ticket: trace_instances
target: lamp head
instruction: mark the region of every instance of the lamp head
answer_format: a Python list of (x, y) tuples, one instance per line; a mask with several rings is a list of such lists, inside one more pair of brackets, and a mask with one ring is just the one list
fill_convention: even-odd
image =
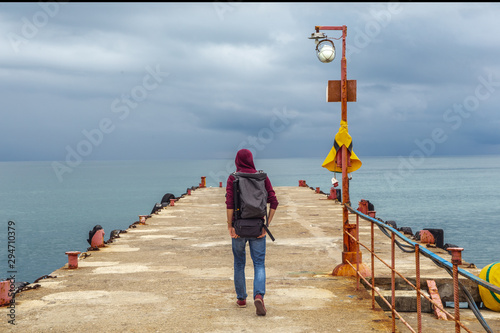
[(319, 60), (324, 63), (328, 63), (334, 60), (335, 56), (335, 48), (334, 44), (331, 40), (327, 39), (327, 36), (321, 32), (317, 31), (312, 33), (309, 39), (314, 39), (316, 46), (316, 53)]
[(317, 43), (316, 50), (318, 59), (322, 62), (324, 63), (328, 63), (334, 60), (336, 55), (334, 43), (330, 40), (326, 39), (323, 39)]

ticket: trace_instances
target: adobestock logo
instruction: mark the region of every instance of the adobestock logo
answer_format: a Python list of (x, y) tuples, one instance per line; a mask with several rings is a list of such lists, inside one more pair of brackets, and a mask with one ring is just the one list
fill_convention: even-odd
[(373, 42), (375, 38), (379, 36), (384, 28), (385, 28), (391, 23), (393, 16), (401, 13), (403, 9), (399, 2), (391, 2), (387, 4), (386, 9), (378, 10), (370, 10), (370, 14), (372, 19), (367, 21), (364, 26), (364, 30), (357, 27), (354, 28), (354, 37), (349, 39), (351, 42), (346, 45), (346, 57), (349, 58), (353, 54), (359, 54), (361, 50), (369, 46)]
[(37, 36), (41, 29), (45, 27), (49, 22), (53, 18), (59, 13), (60, 8), (60, 4), (65, 4), (68, 2), (37, 2), (40, 10), (35, 12), (30, 18), (23, 16), (21, 19), (21, 27), (19, 31), (20, 33), (11, 32), (7, 33), (7, 37), (15, 53), (19, 53), (22, 45), (26, 44)]
[(212, 4), (215, 11), (220, 21), (224, 21), (224, 16), (228, 13), (234, 12), (238, 6), (239, 6), (243, 3), (240, 1), (224, 1), (226, 2), (218, 1), (214, 1)]
[(391, 190), (395, 190), (400, 182), (414, 173), (415, 169), (423, 164), (427, 158), (431, 156), (435, 153), (437, 146), (449, 140), (450, 134), (460, 129), (463, 123), (464, 119), (468, 118), (480, 107), (481, 103), (489, 99), (500, 86), (500, 81), (493, 81), (493, 75), (490, 73), (487, 78), (480, 76), (478, 78), (479, 83), (475, 86), (474, 93), (466, 96), (461, 103), (456, 103), (451, 107), (445, 110), (442, 116), (443, 122), (449, 127), (436, 127), (431, 131), (429, 136), (423, 139), (415, 139), (414, 142), (416, 149), (412, 150), (407, 158), (400, 156), (398, 158), (400, 162), (396, 171), (390, 172), (386, 172), (384, 175), (386, 181)]

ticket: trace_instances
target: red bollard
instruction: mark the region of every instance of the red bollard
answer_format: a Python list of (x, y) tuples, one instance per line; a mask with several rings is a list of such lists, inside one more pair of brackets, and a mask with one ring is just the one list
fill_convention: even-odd
[(420, 240), (422, 243), (435, 244), (435, 240), (433, 235), (430, 231), (426, 230), (421, 230), (420, 233)]
[(78, 268), (78, 255), (82, 252), (78, 251), (69, 251), (64, 253), (68, 255), (68, 268), (70, 269), (74, 269)]
[(12, 298), (12, 293), (10, 296), (9, 293), (11, 284), (11, 280), (6, 280), (4, 281), (0, 281), (0, 306), (9, 304), (11, 302)]
[(200, 187), (203, 188), (207, 187), (206, 186), (206, 176), (202, 176), (201, 179)]
[(221, 187), (223, 187), (222, 184), (224, 183), (220, 182), (219, 183), (219, 187), (223, 188)]
[(320, 193), (320, 187), (316, 187), (316, 193)]
[(330, 190), (330, 196), (329, 194), (328, 199), (341, 201), (341, 190), (339, 189), (335, 189), (333, 186)]
[(463, 248), (452, 248), (450, 247), (446, 249), (451, 252), (452, 257), (451, 260), (452, 264), (461, 265), (462, 265), (462, 259), (461, 252), (465, 249)]
[(170, 206), (174, 206), (175, 199), (170, 199)]
[(91, 247), (104, 247), (104, 237), (105, 233), (103, 229), (100, 229), (99, 231), (98, 229), (92, 238), (91, 243)]
[(364, 214), (368, 214), (368, 201), (364, 200), (361, 200), (358, 204), (358, 211), (359, 211)]
[(191, 195), (191, 189), (188, 189), (187, 191), (187, 195)]

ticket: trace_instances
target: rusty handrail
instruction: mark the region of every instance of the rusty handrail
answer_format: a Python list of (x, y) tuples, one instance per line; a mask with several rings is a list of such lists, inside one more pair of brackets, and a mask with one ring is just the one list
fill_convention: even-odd
[[(418, 288), (409, 281), (400, 273), (378, 256), (374, 254), (375, 257), (381, 262), (388, 267), (391, 271), (399, 276), (413, 288), (417, 291), (417, 293), (425, 298), (431, 303), (437, 307), (442, 311), (448, 316), (455, 321), (458, 321), (454, 316), (445, 310), (442, 304), (437, 303), (426, 295), (417, 289)], [(375, 288), (373, 284), (370, 284), (350, 262), (346, 260), (351, 267), (357, 271), (357, 275), (365, 281), (365, 283), (375, 291), (389, 307), (412, 332), (416, 332), (413, 329), (402, 317), (394, 308), (394, 305), (389, 303)], [(346, 231), (346, 234), (360, 245), (367, 249), (365, 245), (357, 240), (353, 235)], [(468, 332), (472, 333), (469, 329), (460, 322), (457, 323)], [(421, 332), (421, 326), (420, 313), (418, 319), (419, 326), (420, 328), (418, 332)], [(391, 301), (395, 302), (395, 297), (391, 297)], [(392, 288), (393, 296), (395, 290)], [(418, 306), (418, 310), (420, 310), (420, 306)], [(394, 279), (391, 280), (394, 281)], [(419, 300), (419, 298), (416, 299)]]
[[(376, 224), (380, 227), (387, 229), (393, 233), (397, 236), (402, 240), (408, 243), (410, 246), (414, 247), (419, 244), (412, 241), (395, 229), (390, 226), (383, 223), (378, 220), (367, 215), (359, 211), (354, 209), (348, 205), (345, 205), (350, 212), (355, 214), (368, 221)], [(464, 277), (469, 279), (489, 290), (495, 293), (500, 293), (500, 287), (492, 284), (458, 267), (458, 273)], [(453, 265), (449, 262), (426, 249), (422, 247), (421, 253), (427, 257), (431, 257), (440, 263), (439, 264), (451, 270), (453, 269)]]
[[(395, 289), (394, 283), (395, 279), (395, 274), (397, 274), (414, 289), (416, 290), (417, 294), (422, 296), (456, 322), (456, 332), (460, 332), (460, 327), (464, 328), (467, 332), (472, 332), (460, 322), (460, 317), (458, 308), (458, 297), (455, 297), (455, 317), (445, 310), (442, 304), (437, 304), (420, 290), (419, 256), (421, 254), (432, 260), (438, 266), (446, 270), (452, 276), (455, 281), (454, 285), (458, 286), (458, 274), (459, 274), (495, 293), (500, 293), (500, 288), (481, 279), (458, 267), (457, 263), (452, 264), (428, 250), (424, 248), (420, 248), (419, 244), (412, 241), (395, 229), (383, 223), (376, 219), (350, 207), (348, 204), (343, 205), (352, 213), (357, 215), (357, 224), (359, 224), (359, 217), (371, 223), (371, 247), (369, 248), (359, 241), (359, 234), (353, 235), (346, 231), (344, 231), (346, 235), (370, 252), (372, 257), (372, 283), (369, 283), (362, 275), (357, 268), (358, 264), (354, 265), (348, 261), (347, 262), (357, 273), (357, 286), (361, 277), (372, 290), (372, 309), (374, 306), (374, 292), (376, 292), (392, 311), (393, 331), (395, 330), (395, 316), (398, 316), (403, 323), (413, 332), (415, 332), (413, 328), (407, 323), (395, 309), (395, 297), (394, 293)], [(416, 261), (416, 281), (417, 287), (413, 284), (394, 268), (394, 253), (395, 235), (408, 244), (404, 247), (414, 248)], [(374, 258), (376, 258), (386, 266), (391, 269), (392, 299), (392, 305), (375, 289), (374, 282)], [(376, 225), (387, 230), (391, 233), (391, 248), (392, 265), (390, 265), (375, 254), (374, 247), (373, 226)], [(421, 321), (421, 310), (420, 297), (417, 297), (417, 308), (418, 332), (422, 332)], [(487, 332), (492, 332), (478, 310), (473, 312)], [(403, 250), (402, 246), (398, 242), (398, 246)], [(455, 291), (458, 295), (458, 288), (457, 286)], [(386, 235), (386, 231), (382, 230)]]
[[(365, 282), (368, 286), (372, 287), (372, 290), (379, 295), (382, 300), (391, 308), (392, 308), (392, 305), (385, 299), (381, 293), (374, 288), (372, 286), (366, 279), (367, 278), (363, 277), (358, 271), (358, 276), (365, 281)], [(394, 309), (394, 312), (407, 327), (413, 332), (415, 332), (412, 327), (408, 324), (400, 314)], [(346, 261), (352, 268), (356, 270), (356, 269), (349, 260), (346, 260)]]

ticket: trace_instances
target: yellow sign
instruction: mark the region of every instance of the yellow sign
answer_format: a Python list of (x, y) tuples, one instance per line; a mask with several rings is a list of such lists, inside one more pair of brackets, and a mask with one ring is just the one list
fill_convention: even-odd
[(362, 163), (356, 155), (352, 150), (352, 139), (348, 132), (347, 122), (341, 121), (339, 130), (335, 137), (334, 144), (332, 148), (322, 164), (322, 166), (330, 171), (335, 172), (342, 172), (341, 161), (337, 165), (337, 154), (341, 152), (341, 148), (344, 144), (350, 154), (350, 163), (348, 163), (347, 171), (348, 173), (353, 172), (357, 170), (361, 167)]

